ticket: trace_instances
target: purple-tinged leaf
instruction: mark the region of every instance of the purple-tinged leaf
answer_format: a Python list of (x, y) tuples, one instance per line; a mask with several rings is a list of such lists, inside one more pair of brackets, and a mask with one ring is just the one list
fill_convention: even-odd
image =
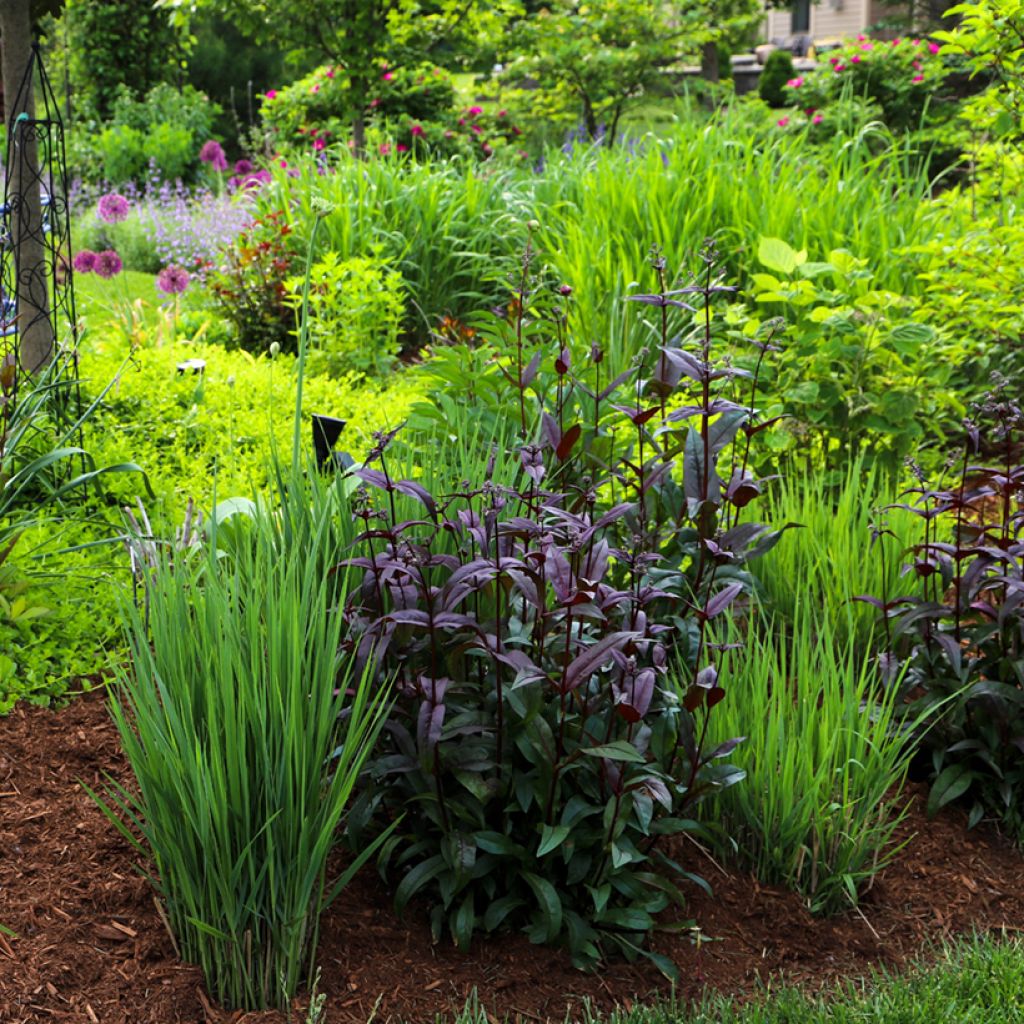
[(542, 414), (542, 428), (547, 444), (553, 449), (557, 449), (559, 443), (561, 439), (561, 433), (557, 422), (552, 415), (546, 412)]
[(570, 427), (564, 434), (556, 447), (555, 452), (557, 458), (560, 462), (566, 460), (571, 453), (582, 432), (581, 426), (577, 423)]
[(534, 354), (529, 363), (523, 370), (519, 383), (520, 387), (524, 389), (530, 385), (535, 378), (540, 367), (542, 356), (542, 351), (538, 350)]
[(744, 589), (742, 582), (732, 582), (711, 597), (704, 610), (705, 617), (709, 620), (714, 618), (729, 607)]
[[(588, 680), (593, 673), (603, 664), (610, 659), (612, 649), (621, 649), (626, 643), (640, 638), (640, 634), (630, 631), (622, 631), (610, 634), (583, 650), (567, 667), (564, 677), (564, 690), (569, 693)], [(563, 689), (560, 683), (559, 690)]]

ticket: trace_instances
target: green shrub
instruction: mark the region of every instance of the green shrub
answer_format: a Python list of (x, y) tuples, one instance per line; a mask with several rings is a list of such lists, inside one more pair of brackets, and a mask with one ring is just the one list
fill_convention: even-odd
[[(354, 115), (348, 79), (343, 68), (324, 65), (305, 77), (265, 98), (261, 110), (264, 122), (279, 143), (309, 147), (318, 139), (322, 142), (348, 138)], [(455, 91), (450, 75), (440, 67), (427, 63), (391, 68), (382, 63), (379, 77), (368, 100), (369, 109), (364, 112), (371, 124), (394, 122), (433, 122), (448, 120), (454, 107)]]
[(788, 50), (773, 50), (766, 59), (758, 83), (759, 96), (769, 105), (776, 108), (786, 106), (788, 101), (785, 91), (786, 83), (794, 78), (795, 72), (792, 57)]
[[(806, 251), (798, 252), (778, 238), (761, 238), (757, 249), (759, 264), (773, 273), (754, 273), (755, 299), (765, 312), (783, 314), (788, 327), (777, 339), (783, 352), (766, 367), (764, 378), (771, 416), (783, 416), (770, 441), (773, 450), (823, 458), (827, 467), (863, 453), (869, 462), (876, 459), (891, 474), (898, 474), (904, 458), (929, 445), (940, 448), (966, 410), (954, 387), (964, 352), (938, 328), (921, 321), (917, 303), (879, 286), (867, 262), (842, 249), (832, 250), (824, 262), (808, 261)], [(741, 327), (750, 334), (750, 322)]]
[(103, 130), (97, 141), (97, 148), (103, 179), (118, 184), (140, 179), (146, 168), (146, 159), (144, 151), (145, 136), (142, 131), (127, 125), (114, 125)]
[[(339, 259), (337, 253), (329, 252), (311, 268), (309, 336), (310, 347), (307, 364), (310, 373), (325, 373), (334, 377), (349, 371), (382, 377), (392, 368), (399, 346), (399, 333), (405, 313), (405, 292), (401, 274), (392, 268), (380, 257)], [(293, 278), (286, 282), (295, 308), (301, 308), (303, 279)]]

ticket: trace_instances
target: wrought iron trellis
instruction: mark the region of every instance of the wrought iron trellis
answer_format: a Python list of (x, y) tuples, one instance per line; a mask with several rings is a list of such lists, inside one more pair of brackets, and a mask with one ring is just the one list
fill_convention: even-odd
[[(71, 255), (70, 211), (64, 128), (56, 98), (39, 53), (38, 43), (34, 45), (16, 96), (6, 98), (9, 114), (2, 204), (0, 208), (0, 366), (4, 370), (5, 395), (12, 400), (26, 373), (39, 370), (22, 364), (23, 339), (41, 331), (51, 342), (49, 379), (59, 412), (76, 420), (80, 409), (77, 354), (78, 336)], [(34, 105), (24, 112), (34, 82)], [(39, 195), (38, 207), (28, 200), (34, 189)]]

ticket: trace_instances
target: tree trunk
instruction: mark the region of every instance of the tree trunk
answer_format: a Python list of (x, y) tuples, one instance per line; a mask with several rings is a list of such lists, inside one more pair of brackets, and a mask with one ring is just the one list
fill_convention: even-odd
[[(38, 147), (35, 132), (17, 130), (11, 137), (13, 150), (7, 154), (11, 176), (7, 191), (13, 205), (8, 214), (14, 265), (20, 366), (31, 374), (43, 368), (54, 356), (54, 338), (49, 316), (49, 276), (44, 248), (43, 215), (38, 173)], [(31, 55), (32, 38), (29, 0), (0, 0), (0, 51), (5, 102), (5, 129), (24, 114), (31, 121), (35, 115), (32, 84), (19, 96)]]
[(704, 79), (716, 83), (720, 81), (719, 53), (717, 43), (713, 41), (703, 43), (701, 57), (701, 74)]

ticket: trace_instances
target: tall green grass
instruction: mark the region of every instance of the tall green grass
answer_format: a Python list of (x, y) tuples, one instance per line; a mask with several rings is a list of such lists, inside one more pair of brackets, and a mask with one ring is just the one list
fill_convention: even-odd
[(626, 319), (622, 300), (633, 282), (646, 282), (648, 251), (653, 242), (665, 249), (673, 268), (682, 266), (709, 236), (718, 239), (731, 272), (741, 283), (753, 269), (759, 236), (776, 236), (822, 260), (832, 248), (846, 248), (868, 260), (880, 286), (911, 295), (922, 290), (912, 262), (898, 255), (902, 246), (927, 242), (949, 226), (928, 204), (929, 187), (909, 146), (867, 129), (855, 138), (838, 138), (828, 147), (810, 150), (800, 137), (751, 131), (749, 122), (728, 114), (703, 128), (685, 124), (667, 139), (648, 137), (629, 147), (578, 150), (568, 155), (550, 151), (541, 169), (457, 163), (358, 162), (341, 157), (331, 173), (323, 175), (312, 161), (278, 174), (275, 185), (258, 198), (260, 209), (285, 209), (299, 241), (308, 239), (314, 215), (311, 195), (321, 193), (335, 208), (325, 220), (318, 250), (331, 249), (344, 256), (381, 254), (401, 269), (414, 302), (414, 316), (422, 333), (447, 311), (462, 317), (509, 298), (507, 275), (526, 243), (528, 220), (540, 224), (533, 234), (553, 278), (575, 288), (569, 310), (577, 336), (602, 342), (613, 370), (621, 369), (648, 336), (639, 316)]
[[(818, 621), (826, 622), (831, 633), (843, 644), (852, 639), (863, 648), (869, 644), (872, 631), (879, 625), (879, 614), (876, 608), (854, 599), (859, 595), (896, 597), (916, 587), (916, 577), (901, 577), (902, 552), (920, 539), (914, 517), (884, 514), (883, 508), (897, 500), (901, 488), (875, 466), (868, 466), (861, 457), (849, 465), (838, 483), (821, 471), (805, 472), (795, 468), (769, 489), (764, 517), (771, 524), (797, 523), (801, 528), (790, 531), (754, 567), (766, 606), (783, 622), (793, 622), (800, 608), (813, 608)], [(872, 526), (883, 523), (896, 535), (880, 545), (872, 542)]]
[(111, 791), (119, 812), (107, 812), (152, 864), (152, 876), (183, 959), (200, 965), (214, 999), (241, 1008), (283, 1007), (312, 974), (320, 913), (351, 876), (358, 862), (328, 889), (327, 860), (358, 775), (386, 714), (383, 692), (369, 677), (354, 678), (338, 647), (341, 618), (334, 606), (344, 595), (343, 579), (324, 570), (337, 560), (338, 530), (324, 503), (344, 498), (321, 483), (310, 491), (296, 473), (283, 494), (286, 506), (278, 515), (260, 503), (214, 525), (206, 546), (163, 563), (149, 579), (149, 625), (138, 608), (126, 612), (133, 666), (120, 674), (111, 708), (137, 784), (137, 795), (121, 787)]
[(744, 630), (730, 624), (721, 639), (743, 644), (725, 656), (728, 693), (711, 718), (712, 744), (740, 735), (746, 739), (730, 756), (730, 764), (747, 772), (744, 782), (712, 796), (707, 817), (722, 828), (721, 854), (751, 869), (764, 883), (784, 885), (801, 893), (814, 913), (830, 913), (856, 903), (865, 886), (893, 854), (893, 832), (901, 817), (899, 794), (912, 750), (897, 730), (896, 687), (881, 689), (871, 653), (859, 653), (851, 640), (841, 641), (825, 616), (812, 604), (801, 604), (791, 622), (761, 621), (757, 608)]

